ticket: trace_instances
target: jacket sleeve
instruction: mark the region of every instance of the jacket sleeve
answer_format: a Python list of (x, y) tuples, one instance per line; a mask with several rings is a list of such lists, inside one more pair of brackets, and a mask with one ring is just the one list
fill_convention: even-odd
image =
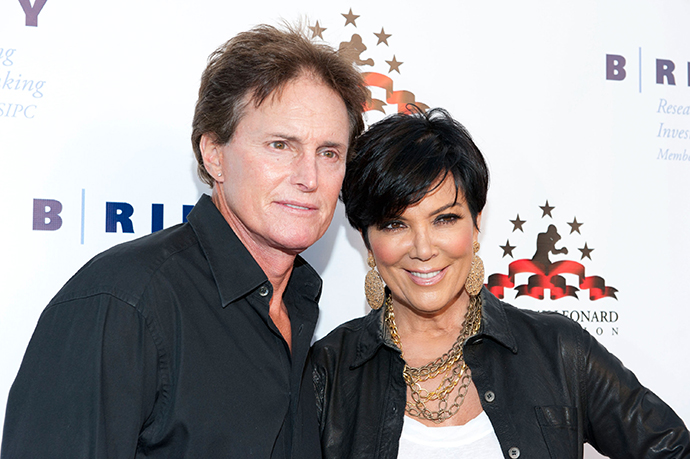
[(323, 432), (324, 426), (323, 418), (324, 412), (324, 406), (326, 393), (327, 373), (324, 367), (318, 362), (318, 358), (315, 359), (314, 353), (316, 349), (312, 348), (310, 355), (309, 364), (308, 368), (311, 368), (312, 372), (312, 377), (316, 401), (316, 407), (317, 417), (321, 432)]
[(585, 423), (585, 440), (603, 454), (613, 458), (690, 458), (690, 439), (687, 428), (675, 412), (650, 390), (641, 385), (633, 373), (629, 370), (613, 355), (585, 331), (582, 336), (583, 344), (582, 369), (586, 412)]
[(95, 294), (48, 306), (39, 320), (8, 398), (1, 455), (2, 459), (63, 457), (72, 459), (87, 458), (131, 458), (135, 456), (139, 434), (152, 410), (156, 393), (158, 357), (155, 345), (145, 319), (134, 307), (109, 295)]

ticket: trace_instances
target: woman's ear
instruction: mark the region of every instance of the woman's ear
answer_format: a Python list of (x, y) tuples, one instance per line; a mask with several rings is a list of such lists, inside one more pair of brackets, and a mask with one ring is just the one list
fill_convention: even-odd
[(481, 224), (482, 212), (477, 213), (476, 222), (474, 234), (474, 240), (477, 241), (478, 239), (478, 235), (481, 229)]
[(371, 250), (367, 233), (368, 229), (367, 229), (363, 231), (362, 230), (358, 230), (367, 250), (369, 254), (373, 255), (372, 251)]
[(222, 171), (222, 149), (215, 141), (212, 134), (207, 133), (202, 135), (199, 145), (204, 164), (206, 170), (214, 180), (221, 183), (225, 180)]

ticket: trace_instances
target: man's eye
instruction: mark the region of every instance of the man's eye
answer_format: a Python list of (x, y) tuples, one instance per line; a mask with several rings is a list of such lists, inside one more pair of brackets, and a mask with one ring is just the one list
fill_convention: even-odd
[(326, 150), (321, 153), (321, 155), (326, 157), (329, 158), (335, 158), (339, 155), (337, 153), (331, 150)]
[(285, 142), (281, 141), (273, 141), (275, 142), (271, 142), (270, 146), (273, 148), (278, 149), (285, 149), (287, 146)]

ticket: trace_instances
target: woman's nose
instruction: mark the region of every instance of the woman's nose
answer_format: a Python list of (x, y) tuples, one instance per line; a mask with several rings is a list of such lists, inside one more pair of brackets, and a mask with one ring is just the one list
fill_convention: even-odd
[(433, 257), (435, 251), (432, 236), (427, 230), (415, 230), (410, 251), (410, 257), (425, 261)]

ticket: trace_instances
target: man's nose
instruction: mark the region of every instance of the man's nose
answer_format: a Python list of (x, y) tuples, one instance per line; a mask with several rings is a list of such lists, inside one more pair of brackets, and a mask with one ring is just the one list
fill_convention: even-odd
[(292, 179), (292, 183), (297, 186), (303, 191), (314, 191), (318, 186), (318, 180), (317, 159), (315, 155), (305, 154), (301, 154), (293, 164)]

